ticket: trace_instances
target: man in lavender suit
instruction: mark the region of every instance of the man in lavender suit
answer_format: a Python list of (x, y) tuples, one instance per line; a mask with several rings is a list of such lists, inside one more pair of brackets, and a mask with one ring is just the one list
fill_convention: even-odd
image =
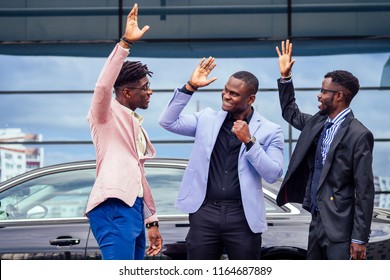
[(241, 71), (233, 74), (228, 80), (222, 92), (222, 111), (216, 111), (210, 108), (191, 114), (182, 114), (182, 111), (190, 100), (192, 95), (198, 88), (206, 86), (215, 81), (216, 77), (208, 79), (208, 76), (216, 65), (213, 57), (202, 59), (193, 72), (188, 82), (181, 88), (175, 89), (173, 97), (163, 111), (159, 121), (160, 125), (169, 131), (177, 134), (195, 137), (195, 141), (186, 171), (183, 178), (175, 206), (180, 210), (189, 213), (190, 227), (186, 240), (188, 259), (219, 259), (225, 249), (229, 259), (259, 259), (261, 250), (261, 233), (267, 230), (266, 215), (262, 185), (262, 179), (272, 183), (279, 179), (282, 175), (284, 138), (280, 126), (269, 121), (253, 109), (252, 105), (255, 100), (259, 85), (258, 80), (252, 73)]

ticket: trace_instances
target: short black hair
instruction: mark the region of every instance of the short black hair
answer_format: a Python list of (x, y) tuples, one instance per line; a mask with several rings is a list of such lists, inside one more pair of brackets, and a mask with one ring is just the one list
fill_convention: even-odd
[(140, 61), (125, 61), (123, 64), (119, 74), (114, 84), (114, 88), (116, 92), (124, 86), (137, 81), (143, 78), (147, 75), (152, 76), (153, 72), (149, 71), (147, 65), (142, 64)]
[(356, 77), (351, 73), (347, 71), (343, 70), (336, 70), (334, 71), (329, 72), (323, 76), (325, 77), (323, 78), (331, 78), (333, 83), (340, 85), (346, 89), (345, 96), (347, 104), (349, 104), (360, 89), (360, 86), (358, 78)]
[(235, 73), (231, 76), (237, 79), (241, 80), (245, 82), (249, 91), (248, 90), (248, 95), (256, 94), (258, 90), (259, 84), (259, 82), (256, 76), (253, 74), (247, 71), (239, 71)]

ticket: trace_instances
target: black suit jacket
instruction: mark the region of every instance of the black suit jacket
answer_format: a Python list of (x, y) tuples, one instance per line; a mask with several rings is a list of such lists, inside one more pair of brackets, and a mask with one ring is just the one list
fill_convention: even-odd
[[(318, 186), (317, 193), (318, 208), (323, 222), (326, 233), (333, 242), (341, 242), (353, 239), (368, 242), (373, 211), (374, 193), (374, 187), (372, 167), (373, 135), (362, 123), (357, 120), (351, 111), (341, 125), (331, 144), (323, 169)], [(301, 132), (293, 153), (280, 190), (277, 197), (277, 204), (282, 205), (289, 202), (300, 202), (306, 210), (310, 211), (310, 185), (314, 161), (315, 148), (314, 144), (327, 117), (318, 113), (314, 115), (302, 113), (295, 102), (295, 96), (293, 83), (282, 83), (278, 80), (279, 95), (283, 118)]]

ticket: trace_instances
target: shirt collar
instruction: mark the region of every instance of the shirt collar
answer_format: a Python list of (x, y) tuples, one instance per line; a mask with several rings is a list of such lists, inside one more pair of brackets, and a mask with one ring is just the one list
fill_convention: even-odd
[(138, 120), (140, 125), (143, 123), (144, 119), (141, 115), (137, 114), (136, 112), (129, 109), (131, 115), (137, 119)]
[[(249, 124), (250, 121), (253, 115), (254, 110), (252, 106), (251, 108), (251, 112), (248, 115), (244, 120), (245, 121)], [(233, 115), (231, 112), (228, 112), (226, 119), (229, 120), (237, 121), (235, 120), (237, 120)]]
[(123, 104), (120, 104), (118, 100), (114, 99), (121, 108), (128, 112), (131, 116), (135, 117), (139, 122), (140, 126), (144, 120), (144, 118), (140, 115), (138, 114), (134, 111), (127, 107), (122, 105)]
[(339, 125), (346, 117), (351, 111), (351, 110), (349, 107), (345, 109), (338, 114), (333, 120), (333, 121), (328, 117), (326, 121), (327, 122), (331, 122), (335, 125)]

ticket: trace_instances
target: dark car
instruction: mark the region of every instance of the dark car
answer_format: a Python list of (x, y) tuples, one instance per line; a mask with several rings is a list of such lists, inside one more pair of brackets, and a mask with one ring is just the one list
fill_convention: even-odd
[[(95, 180), (95, 161), (83, 161), (49, 166), (22, 174), (0, 184), (0, 259), (101, 259), (101, 254), (90, 228), (85, 213), (86, 204), (90, 191)], [(164, 241), (164, 247), (162, 253), (155, 259), (186, 259), (186, 250), (185, 237), (189, 229), (188, 215), (180, 212), (173, 207), (174, 203), (187, 162), (186, 160), (172, 159), (155, 159), (146, 162), (145, 166), (148, 180), (156, 202), (160, 224), (160, 228)], [(288, 204), (282, 207), (276, 205), (275, 198), (281, 182), (270, 184), (263, 182), (267, 213), (268, 230), (263, 234), (262, 251), (262, 259), (305, 259), (310, 215), (298, 205)], [(371, 237), (368, 249), (368, 259), (390, 259), (390, 211), (382, 209), (376, 209), (373, 220)]]

